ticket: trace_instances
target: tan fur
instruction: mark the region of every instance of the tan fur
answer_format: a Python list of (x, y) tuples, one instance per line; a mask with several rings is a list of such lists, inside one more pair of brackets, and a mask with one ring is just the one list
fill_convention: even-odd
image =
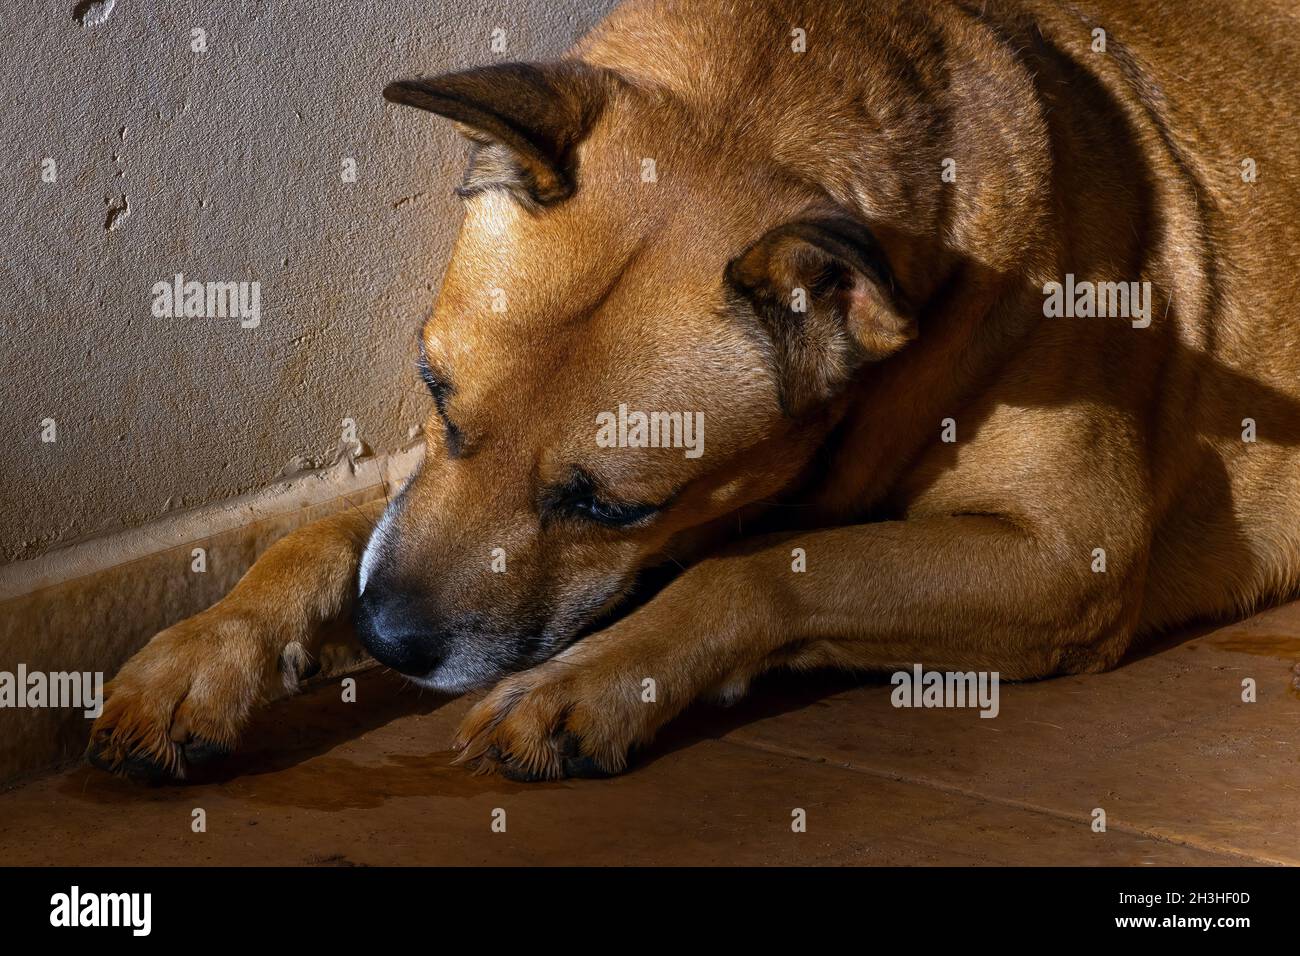
[[(456, 456), (438, 414), (427, 422), (427, 464), (407, 489), (385, 553), (391, 575), (449, 616), (488, 616), (503, 632), (544, 612), (574, 631), (621, 597), (643, 567), (673, 559), (688, 567), (648, 604), (521, 673), (506, 677), (468, 714), (457, 740), (464, 762), (530, 779), (621, 770), (629, 752), (700, 695), (737, 693), (768, 667), (991, 669), (1015, 680), (1114, 667), (1137, 639), (1203, 617), (1232, 615), (1295, 593), (1300, 574), (1300, 329), (1293, 317), (1300, 183), (1293, 175), (1300, 18), (1281, 3), (1034, 2), (730, 3), (627, 3), (574, 50), (584, 92), (603, 99), (559, 167), (520, 165), (549, 191), (535, 205), (494, 189), (467, 198), (465, 224), (423, 347), (456, 386), (446, 405), (467, 452)], [(238, 624), (286, 598), (339, 608), (356, 552), (301, 538), (280, 570), (263, 561), (250, 574), (266, 586), (158, 638), (119, 677), (100, 727), (120, 748), (166, 756), (167, 711), (196, 667), (226, 674), (181, 723), (231, 744), (263, 674), (288, 640), (306, 641), (305, 615), (291, 628)], [(789, 350), (723, 280), (752, 275), (779, 300), (823, 252), (789, 252), (780, 229), (832, 210), (869, 226), (897, 280), (892, 290), (857, 272), (844, 297), (812, 315)], [(672, 502), (650, 526), (625, 533), (545, 524), (534, 501), (578, 461), (629, 500)], [(703, 410), (709, 452), (694, 462), (675, 450), (595, 450), (591, 416), (622, 401), (639, 408)], [(1044, 282), (1085, 279), (1152, 282), (1152, 325), (1135, 329), (1126, 318), (1043, 318)], [(492, 547), (509, 553), (509, 574), (486, 569)], [(793, 28), (807, 30), (807, 53), (789, 51)], [(1259, 442), (1242, 442), (1242, 419), (1258, 421)], [(807, 572), (791, 573), (791, 549), (806, 550)], [(941, 421), (955, 419), (958, 442), (940, 442)], [(1107, 53), (1090, 50), (1096, 26), (1107, 30)], [(1258, 163), (1259, 182), (1242, 182), (1245, 158)], [(640, 181), (645, 158), (654, 158), (659, 181)], [(957, 182), (940, 180), (944, 159), (956, 160)], [(1094, 548), (1106, 549), (1107, 572), (1092, 571)], [(656, 680), (657, 701), (642, 702), (643, 679)], [(509, 310), (491, 313), (491, 291), (500, 289)], [(509, 174), (497, 154), (485, 175)]]
[(208, 609), (160, 633), (126, 663), (106, 688), (105, 709), (92, 728), (89, 753), (97, 764), (113, 770), (129, 770), (141, 765), (154, 765), (175, 776), (185, 776), (188, 745), (196, 744), (221, 750), (234, 749), (253, 709), (287, 689), (294, 689), (305, 672), (326, 663), (318, 658), (336, 650), (326, 642), (341, 635), (328, 625), (350, 609), (357, 562), (374, 522), (356, 510), (318, 521), (285, 536), (269, 548), (224, 599)]

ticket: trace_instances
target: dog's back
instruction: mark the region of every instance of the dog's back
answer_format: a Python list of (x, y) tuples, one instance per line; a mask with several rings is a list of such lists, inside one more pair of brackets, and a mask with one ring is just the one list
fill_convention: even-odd
[[(1291, 314), (1300, 286), (1291, 264), (1300, 250), (1300, 183), (1291, 158), (1300, 139), (1300, 113), (1292, 93), (1300, 81), (1300, 16), (1280, 2), (1256, 5), (1247, 19), (1236, 4), (1212, 0), (1170, 5), (1149, 0), (1104, 0), (1061, 10), (1053, 3), (1032, 4), (1048, 35), (1072, 44), (1074, 58), (1113, 100), (1126, 125), (1107, 132), (1135, 143), (1134, 162), (1089, 169), (1089, 156), (1082, 157), (1086, 178), (1128, 178), (1139, 185), (1142, 212), (1114, 225), (1140, 236), (1143, 274), (1158, 290), (1151, 328), (1136, 331), (1123, 346), (1104, 348), (1097, 371), (1114, 379), (1137, 377), (1146, 380), (1128, 393), (1147, 396), (1134, 414), (1145, 426), (1141, 447), (1150, 479), (1153, 538), (1143, 619), (1147, 628), (1168, 627), (1197, 616), (1238, 613), (1294, 592), (1300, 579), (1300, 325)], [(1105, 30), (1105, 52), (1096, 51), (1096, 29)]]
[(1154, 625), (1172, 625), (1192, 614), (1233, 613), (1293, 593), (1300, 578), (1300, 324), (1293, 315), (1300, 284), (1293, 264), (1300, 253), (1300, 182), (1293, 159), (1300, 142), (1300, 113), (1293, 92), (1300, 87), (1300, 15), (1284, 3), (1253, 4), (1248, 18), (1236, 4), (1214, 0), (1175, 4), (1107, 1), (1091, 5), (1121, 47), (1111, 44), (1110, 71), (1136, 108), (1146, 154), (1157, 157), (1155, 186), (1166, 198), (1152, 278), (1168, 277), (1172, 342), (1156, 378), (1160, 386), (1149, 448), (1159, 523), (1151, 558), (1147, 618)]

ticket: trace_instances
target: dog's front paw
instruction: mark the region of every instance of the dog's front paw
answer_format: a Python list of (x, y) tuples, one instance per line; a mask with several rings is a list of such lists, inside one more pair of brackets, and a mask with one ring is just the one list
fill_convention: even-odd
[(603, 676), (600, 672), (562, 657), (501, 681), (464, 718), (453, 745), (459, 752), (456, 763), (466, 765), (478, 772), (498, 772), (512, 780), (535, 781), (580, 777), (606, 777), (622, 772), (633, 747), (647, 742), (654, 731), (653, 704), (642, 702), (640, 683), (634, 679)]
[(246, 617), (224, 613), (214, 608), (161, 632), (124, 665), (107, 687), (103, 710), (91, 729), (88, 757), (92, 765), (118, 774), (149, 779), (183, 778), (189, 768), (233, 750), (253, 708), (265, 694), (267, 652), (258, 627)]

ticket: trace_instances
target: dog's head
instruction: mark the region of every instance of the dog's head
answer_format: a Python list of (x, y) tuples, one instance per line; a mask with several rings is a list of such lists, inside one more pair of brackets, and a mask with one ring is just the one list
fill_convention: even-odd
[(432, 687), (457, 691), (547, 659), (627, 594), (639, 571), (653, 564), (689, 558), (694, 542), (734, 523), (738, 511), (777, 496), (797, 481), (843, 408), (847, 386), (864, 366), (899, 350), (914, 334), (910, 310), (873, 233), (721, 131), (656, 93), (632, 87), (607, 70), (565, 60), (552, 65), (505, 65), (388, 86), (386, 98), (451, 118), (473, 146), (462, 187), (466, 215), (437, 305), (419, 342), (421, 370), (433, 397), (422, 467), (389, 506), (364, 555), (356, 617), (360, 636), (374, 657)]

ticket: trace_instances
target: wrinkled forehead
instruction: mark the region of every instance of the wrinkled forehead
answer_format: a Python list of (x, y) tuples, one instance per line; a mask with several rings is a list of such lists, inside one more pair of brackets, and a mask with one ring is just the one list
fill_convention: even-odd
[[(627, 117), (608, 116), (581, 147), (578, 190), (564, 202), (533, 212), (504, 192), (484, 192), (465, 202), (465, 218), (434, 315), (423, 332), (430, 360), (443, 366), (454, 384), (458, 416), (482, 416), (498, 432), (511, 420), (520, 445), (551, 448), (585, 439), (600, 412), (697, 413), (704, 416), (708, 460), (752, 443), (780, 412), (761, 333), (731, 311), (722, 277), (739, 240), (736, 220), (753, 198), (722, 193), (722, 178), (686, 146), (666, 147), (663, 135)], [(645, 159), (655, 159), (652, 182), (645, 179)], [(707, 195), (697, 189), (702, 175), (711, 184)]]
[[(493, 335), (498, 327), (507, 329), (548, 319), (563, 319), (579, 315), (590, 309), (635, 255), (642, 240), (633, 229), (614, 221), (603, 204), (591, 204), (590, 214), (576, 216), (577, 198), (540, 214), (528, 211), (505, 192), (486, 192), (465, 201), (465, 218), (452, 255), (431, 327), (436, 335), (451, 325), (461, 339)], [(482, 319), (483, 329), (465, 328), (467, 319)]]
[[(683, 414), (707, 428), (707, 456), (712, 459), (753, 443), (778, 410), (775, 387), (759, 332), (729, 310), (721, 273), (701, 266), (699, 258), (649, 243), (620, 243), (617, 230), (602, 236), (592, 225), (565, 233), (554, 220), (543, 230), (531, 216), (525, 225), (501, 232), (501, 241), (480, 256), (480, 246), (457, 249), (457, 259), (471, 251), (470, 262), (457, 262), (435, 314), (423, 330), (428, 359), (454, 385), (456, 414), (473, 418), (466, 426), (499, 434), (508, 430), (520, 444), (552, 447), (572, 456), (589, 451), (601, 412), (621, 416), (659, 413), (674, 426)], [(506, 197), (484, 197), (486, 208), (472, 210), (475, 231), (491, 228), (493, 216), (517, 218), (515, 210), (499, 210)]]
[(670, 278), (658, 284), (615, 276), (614, 285), (594, 306), (579, 302), (568, 305), (576, 314), (559, 311), (523, 315), (515, 311), (438, 315), (424, 329), (424, 348), (431, 365), (450, 380), (460, 406), (488, 406), (519, 402), (544, 403), (532, 411), (586, 412), (621, 402), (664, 408), (708, 410), (722, 422), (738, 407), (749, 407), (748, 418), (767, 401), (776, 407), (775, 388), (759, 331), (728, 311), (720, 290), (675, 286)]
[(542, 209), (530, 209), (503, 190), (481, 192), (466, 202), (464, 219), (444, 285), (443, 308), (456, 315), (484, 307), (486, 295), (496, 292), (496, 315), (514, 313), (520, 318), (577, 316), (601, 298), (633, 261), (647, 259), (663, 273), (659, 280), (680, 285), (720, 279), (738, 241), (754, 238), (740, 235), (762, 205), (764, 191), (746, 171), (720, 161), (715, 148), (684, 135), (668, 135), (660, 122), (642, 115), (625, 101), (609, 107), (577, 149), (577, 189), (568, 199)]

